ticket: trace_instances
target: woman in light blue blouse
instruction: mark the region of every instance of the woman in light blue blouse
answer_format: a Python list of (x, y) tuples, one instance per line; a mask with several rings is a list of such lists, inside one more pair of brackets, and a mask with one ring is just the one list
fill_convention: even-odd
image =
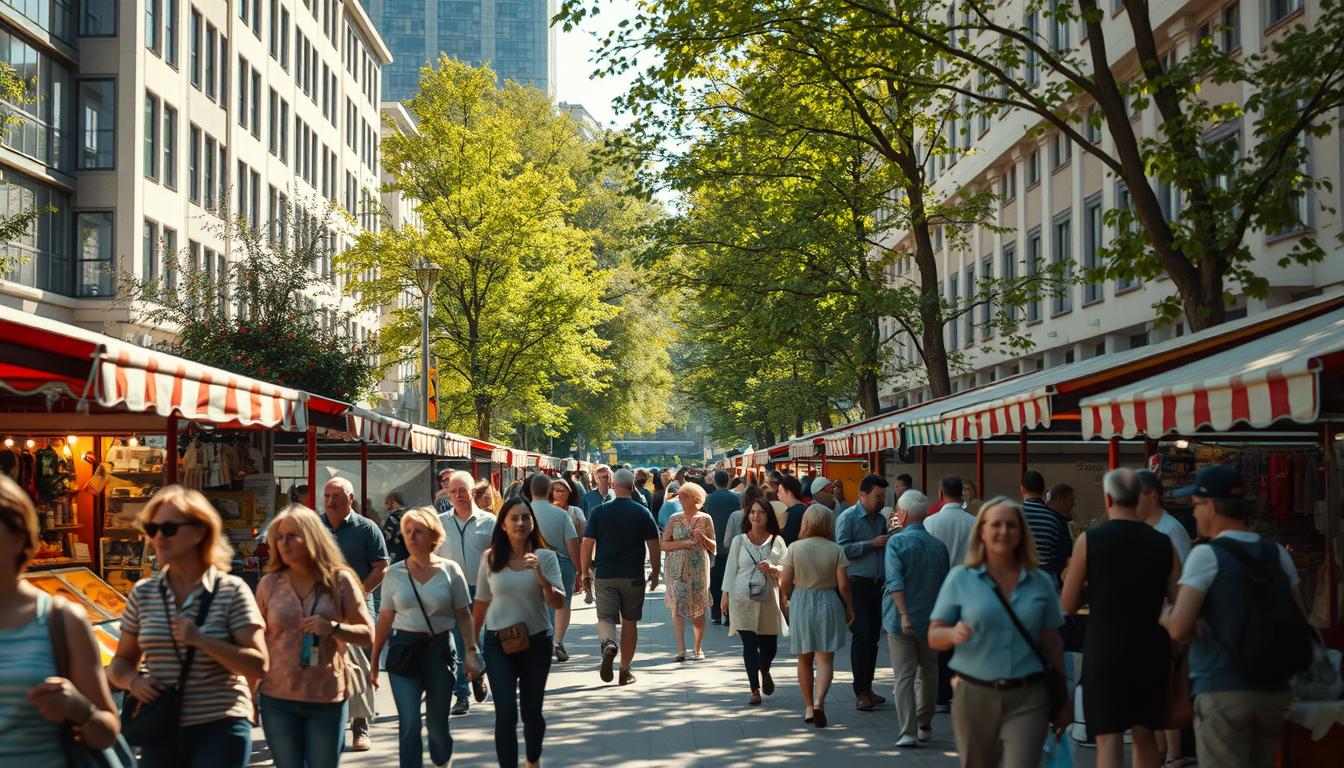
[(996, 591), (1006, 599), (1014, 614), (1057, 671), (1062, 668), (1062, 646), (1058, 631), (1064, 620), (1052, 577), (1040, 569), (1031, 537), (1020, 504), (1005, 497), (997, 497), (986, 502), (978, 513), (965, 564), (952, 569), (942, 586), (930, 617), (929, 646), (936, 650), (957, 649), (949, 665), (955, 674), (952, 716), (962, 766), (972, 768), (1002, 766), (1006, 768), (1034, 768), (1039, 765), (1047, 729), (1052, 720), (1060, 730), (1073, 718), (1068, 702), (1060, 713), (1050, 713), (1044, 667), (1036, 652), (1018, 630)]

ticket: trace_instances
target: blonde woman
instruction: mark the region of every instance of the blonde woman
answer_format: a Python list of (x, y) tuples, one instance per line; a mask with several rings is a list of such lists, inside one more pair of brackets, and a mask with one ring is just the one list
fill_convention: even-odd
[(346, 686), (346, 644), (367, 647), (372, 644), (373, 626), (358, 578), (341, 555), (335, 541), (316, 512), (299, 504), (282, 509), (269, 527), (267, 541), (272, 557), (257, 590), (258, 605), (266, 624), (265, 639), (271, 655), (271, 668), (259, 685), (259, 707), (269, 750), (277, 768), (323, 768), (339, 765), (351, 692)]
[(847, 572), (849, 562), (840, 546), (835, 543), (832, 510), (822, 504), (812, 504), (802, 515), (798, 540), (789, 546), (780, 562), (782, 569), (780, 587), (786, 597), (787, 616), (790, 620), (791, 646), (798, 659), (798, 677), (804, 701), (804, 721), (821, 728), (828, 724), (823, 704), (833, 679), (835, 652), (844, 646), (847, 638), (846, 626), (855, 619)]
[[(67, 759), (62, 749), (61, 728), (69, 722), (86, 747), (102, 750), (112, 745), (119, 733), (120, 723), (86, 613), (52, 597), (20, 577), (38, 547), (39, 524), (29, 495), (7, 475), (0, 474), (0, 649), (0, 765), (59, 766)], [(51, 642), (52, 622), (59, 622), (66, 638), (66, 658), (58, 658)]]
[(142, 743), (140, 764), (143, 768), (170, 767), (241, 768), (249, 763), (253, 706), (248, 680), (264, 677), (268, 666), (263, 620), (249, 587), (239, 578), (228, 573), (234, 552), (222, 537), (222, 519), (204, 495), (176, 484), (158, 490), (139, 515), (139, 522), (161, 565), (159, 573), (134, 585), (122, 618), (120, 643), (108, 671), (113, 685), (126, 690), (136, 702), (154, 703), (169, 686), (177, 686), (181, 694), (180, 727), (151, 743)]
[(476, 481), (472, 489), (472, 494), (477, 507), (493, 515), (497, 513), (499, 502), (498, 495), (487, 477)]
[(705, 626), (705, 612), (710, 603), (709, 583), (710, 567), (717, 546), (712, 516), (700, 511), (707, 494), (698, 484), (689, 483), (680, 487), (677, 495), (683, 510), (672, 515), (661, 537), (661, 549), (666, 555), (666, 581), (665, 602), (671, 613), (678, 648), (677, 663), (686, 660), (684, 632), (686, 618), (692, 620), (695, 660), (703, 659), (702, 643)]

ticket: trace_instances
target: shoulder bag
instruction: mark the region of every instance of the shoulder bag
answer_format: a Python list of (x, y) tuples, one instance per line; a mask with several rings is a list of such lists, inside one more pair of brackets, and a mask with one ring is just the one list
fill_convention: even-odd
[[(762, 581), (758, 584), (753, 581), (756, 575), (762, 573), (757, 569), (753, 567), (753, 571), (748, 580), (748, 597), (753, 601), (764, 601), (768, 594), (768, 581), (770, 577), (762, 574)], [(747, 549), (747, 545), (751, 543), (748, 538), (747, 543), (742, 546), (742, 550), (746, 552), (752, 561), (754, 566), (759, 566), (760, 561)], [(772, 545), (775, 537), (773, 534), (765, 544)], [(743, 538), (747, 534), (741, 534)]]
[[(61, 726), (62, 746), (68, 768), (132, 768), (135, 764), (134, 756), (124, 737), (120, 735), (111, 746), (101, 750), (88, 747), (77, 739), (71, 723), (67, 722)], [(52, 597), (52, 606), (49, 615), (49, 632), (57, 676), (71, 680), (69, 650), (64, 625), (64, 613), (56, 599)]]
[(1050, 716), (1052, 722), (1067, 702), (1067, 686), (1062, 673), (1048, 658), (1036, 641), (1022, 624), (1006, 599), (995, 584), (991, 583), (990, 587), (996, 597), (1004, 608), (1018, 632), (1041, 663), (1049, 700)]
[(424, 656), (432, 647), (440, 656), (450, 673), (455, 673), (456, 665), (454, 652), (451, 648), (444, 649), (439, 640), (440, 634), (434, 631), (432, 623), (419, 594), (417, 584), (408, 564), (406, 570), (408, 579), (428, 631), (428, 635), (414, 641), (388, 645), (385, 667), (388, 672), (406, 677), (420, 677)]
[[(179, 726), (183, 701), (183, 693), (196, 652), (196, 647), (189, 647), (184, 658), (180, 653), (175, 639), (170, 632), (169, 637), (172, 642), (175, 655), (182, 665), (176, 683), (165, 688), (157, 699), (149, 703), (140, 702), (127, 692), (121, 715), (123, 735), (129, 744), (136, 746), (153, 745), (174, 737)], [(201, 627), (207, 618), (215, 592), (205, 590), (202, 595), (195, 621), (197, 628)], [(172, 611), (168, 603), (166, 582), (160, 580), (159, 589), (166, 616), (171, 621)]]

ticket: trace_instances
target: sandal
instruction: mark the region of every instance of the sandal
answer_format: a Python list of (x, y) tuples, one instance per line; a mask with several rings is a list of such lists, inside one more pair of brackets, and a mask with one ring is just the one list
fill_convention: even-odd
[(805, 710), (803, 717), (803, 722), (810, 724), (814, 722), (814, 714), (813, 710), (809, 708)]
[(684, 663), (686, 659), (686, 656), (683, 652), (675, 657), (674, 661), (678, 663)]
[(815, 727), (820, 728), (826, 727), (828, 723), (826, 715), (822, 707), (814, 707), (813, 714)]

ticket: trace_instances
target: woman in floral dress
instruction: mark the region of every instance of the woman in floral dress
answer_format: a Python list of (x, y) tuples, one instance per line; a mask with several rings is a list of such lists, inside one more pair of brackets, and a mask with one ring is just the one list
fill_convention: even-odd
[(671, 613), (679, 651), (675, 661), (682, 662), (686, 657), (684, 636), (685, 620), (691, 618), (694, 637), (694, 659), (703, 659), (702, 645), (705, 623), (705, 613), (710, 603), (709, 584), (710, 564), (714, 557), (716, 543), (713, 520), (709, 515), (700, 511), (706, 497), (705, 491), (696, 483), (687, 483), (678, 488), (678, 498), (683, 510), (671, 516), (661, 538), (662, 549), (665, 553), (666, 603)]

